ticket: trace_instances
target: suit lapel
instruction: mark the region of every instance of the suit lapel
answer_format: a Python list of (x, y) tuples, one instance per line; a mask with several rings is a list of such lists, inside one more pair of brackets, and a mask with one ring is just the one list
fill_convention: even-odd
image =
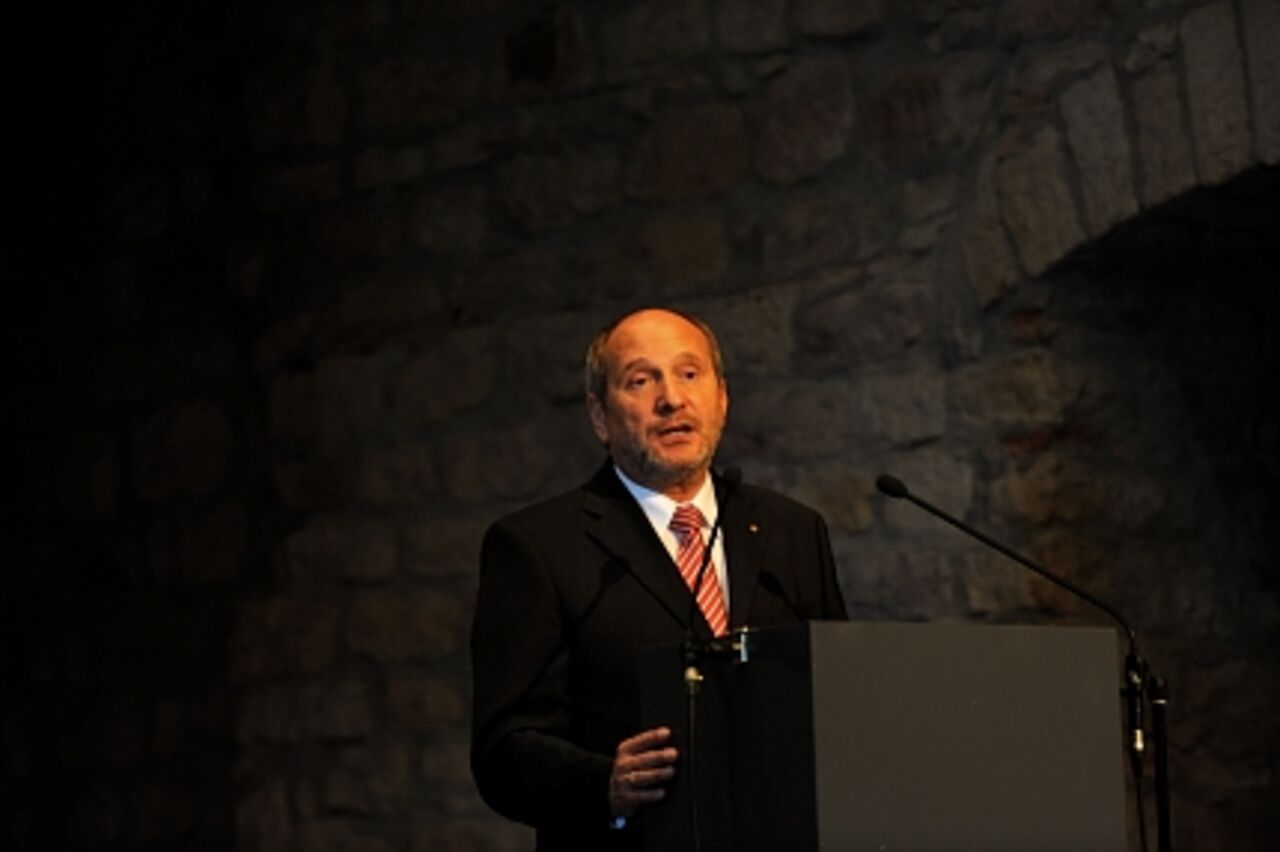
[(755, 503), (746, 490), (739, 484), (731, 494), (727, 494), (725, 485), (717, 480), (717, 497), (723, 517), (722, 526), (730, 589), (730, 627), (744, 627), (751, 611), (769, 530), (758, 518)]
[[(583, 507), (586, 534), (603, 550), (629, 570), (639, 583), (663, 605), (682, 629), (687, 629), (690, 593), (664, 546), (655, 533), (643, 511), (618, 479), (610, 463), (606, 463), (586, 486)], [(710, 636), (710, 631), (701, 615), (695, 618), (697, 632)]]

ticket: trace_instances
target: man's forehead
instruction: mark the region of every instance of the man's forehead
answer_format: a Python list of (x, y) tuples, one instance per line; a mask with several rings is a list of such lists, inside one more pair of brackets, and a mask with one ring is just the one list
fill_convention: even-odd
[(649, 350), (668, 357), (676, 350), (701, 357), (707, 357), (710, 353), (710, 344), (702, 329), (682, 316), (667, 311), (650, 309), (632, 314), (618, 323), (608, 337), (606, 348), (617, 354), (638, 349)]

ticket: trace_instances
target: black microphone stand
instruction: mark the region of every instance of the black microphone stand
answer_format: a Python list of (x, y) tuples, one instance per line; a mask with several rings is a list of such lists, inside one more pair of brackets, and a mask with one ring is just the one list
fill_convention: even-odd
[(1129, 762), (1134, 777), (1140, 845), (1143, 850), (1147, 850), (1147, 841), (1143, 799), (1144, 756), (1146, 749), (1143, 719), (1144, 700), (1151, 699), (1156, 753), (1155, 762), (1159, 852), (1170, 852), (1169, 801), (1167, 762), (1166, 712), (1168, 697), (1165, 682), (1151, 673), (1139, 650), (1135, 631), (1117, 611), (1084, 589), (1053, 573), (955, 517), (911, 493), (901, 480), (883, 473), (876, 481), (877, 488), (889, 497), (906, 500), (973, 537), (1044, 578), (1090, 603), (1111, 617), (1122, 629), (1127, 637), (1129, 649), (1125, 659), (1123, 694), (1126, 700)]

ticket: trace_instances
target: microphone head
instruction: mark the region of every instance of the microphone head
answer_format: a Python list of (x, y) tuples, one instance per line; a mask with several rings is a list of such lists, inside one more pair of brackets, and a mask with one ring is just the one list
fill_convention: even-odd
[(909, 491), (903, 482), (897, 478), (889, 474), (885, 473), (877, 477), (876, 482), (877, 487), (881, 492), (890, 497), (897, 498), (905, 498), (909, 496)]

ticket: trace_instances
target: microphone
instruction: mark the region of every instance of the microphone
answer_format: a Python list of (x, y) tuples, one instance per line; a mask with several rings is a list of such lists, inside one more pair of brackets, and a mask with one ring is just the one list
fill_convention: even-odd
[(742, 478), (742, 470), (738, 467), (734, 466), (725, 469), (719, 478), (724, 484), (724, 499), (719, 501), (716, 515), (693, 586), (687, 623), (687, 640), (692, 641), (694, 619), (697, 613), (697, 599), (712, 556), (724, 513), (723, 509), (736, 489)]
[(1128, 639), (1129, 649), (1125, 663), (1125, 694), (1127, 701), (1127, 723), (1130, 735), (1129, 750), (1131, 765), (1136, 777), (1141, 778), (1143, 757), (1145, 750), (1143, 727), (1143, 695), (1148, 673), (1147, 665), (1140, 655), (1135, 631), (1116, 610), (1087, 591), (1028, 559), (1024, 556), (913, 494), (901, 480), (887, 473), (877, 477), (876, 484), (879, 491), (892, 498), (907, 500), (997, 551), (1106, 613), (1122, 628)]

